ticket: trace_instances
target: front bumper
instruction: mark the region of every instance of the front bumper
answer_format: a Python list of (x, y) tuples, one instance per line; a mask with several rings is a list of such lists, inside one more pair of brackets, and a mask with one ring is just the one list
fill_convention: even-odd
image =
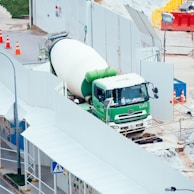
[(139, 120), (126, 123), (117, 124), (113, 122), (110, 122), (109, 125), (111, 127), (117, 131), (117, 132), (122, 133), (131, 133), (141, 131), (148, 127), (150, 127), (152, 124), (152, 116), (150, 115), (145, 119), (143, 119)]

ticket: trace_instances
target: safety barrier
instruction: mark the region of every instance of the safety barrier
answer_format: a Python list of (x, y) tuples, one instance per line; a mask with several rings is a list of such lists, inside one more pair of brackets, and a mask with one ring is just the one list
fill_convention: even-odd
[(170, 0), (165, 6), (161, 8), (155, 8), (157, 9), (153, 10), (152, 15), (152, 26), (155, 28), (159, 28), (161, 25), (162, 16), (162, 12), (168, 12), (177, 11), (180, 5), (181, 5), (187, 0)]
[(161, 30), (165, 30), (180, 31), (194, 31), (194, 13), (180, 12), (169, 12), (174, 16), (174, 20), (172, 24), (163, 24), (165, 23), (161, 22)]
[[(6, 38), (5, 47), (3, 48), (8, 49), (12, 49), (10, 40), (9, 35), (6, 35)], [(15, 54), (16, 55), (20, 55), (21, 54), (20, 45), (19, 47), (19, 43), (20, 42), (16, 41)], [(3, 33), (1, 29), (0, 30), (0, 44), (4, 43)]]
[(175, 78), (174, 77), (174, 82), (173, 86), (174, 84), (173, 97), (173, 103), (176, 104), (179, 102), (180, 103), (185, 103), (186, 101), (186, 87), (187, 87), (185, 82), (182, 81)]

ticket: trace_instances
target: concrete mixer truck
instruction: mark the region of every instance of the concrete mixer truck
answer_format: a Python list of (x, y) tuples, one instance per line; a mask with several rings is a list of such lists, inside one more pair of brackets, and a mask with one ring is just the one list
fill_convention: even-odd
[[(139, 74), (131, 73), (117, 75), (117, 71), (109, 66), (105, 60), (92, 48), (83, 43), (76, 40), (64, 38), (54, 40), (49, 50), (49, 57), (51, 65), (55, 74), (66, 83), (68, 89), (68, 93), (71, 99), (104, 122), (117, 131), (123, 134), (134, 133), (132, 132), (142, 131), (152, 123), (152, 117), (150, 114), (150, 97), (148, 93), (148, 88), (149, 82), (146, 82)], [(152, 83), (153, 96), (157, 97), (157, 88), (154, 88)]]

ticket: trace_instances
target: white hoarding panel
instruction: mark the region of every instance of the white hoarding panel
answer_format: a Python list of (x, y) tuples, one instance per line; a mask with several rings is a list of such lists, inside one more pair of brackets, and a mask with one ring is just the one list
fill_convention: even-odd
[(105, 29), (106, 23), (105, 16), (106, 18), (106, 9), (101, 6), (98, 4), (94, 3), (93, 5), (92, 3), (92, 46), (105, 60), (106, 58), (106, 33)]
[(106, 59), (108, 63), (109, 64), (113, 67), (114, 67), (119, 70), (119, 65), (120, 51), (119, 44), (120, 46), (119, 22), (119, 15), (111, 11), (107, 10), (106, 13), (106, 48), (107, 54)]
[(84, 0), (70, 0), (72, 1), (65, 0), (51, 1), (45, 0), (41, 0), (43, 1), (32, 1), (33, 24), (39, 27), (43, 30), (49, 33), (58, 33), (66, 31), (69, 32), (70, 36), (73, 37), (79, 37), (80, 29), (82, 33), (81, 34), (83, 38), (83, 31), (84, 31), (82, 27), (80, 28), (79, 26), (81, 23), (81, 27), (82, 26), (85, 20), (86, 8), (86, 1)]
[(76, 12), (77, 17), (75, 21), (75, 28), (77, 25), (77, 30), (74, 38), (75, 38), (83, 42), (85, 42), (86, 34), (85, 30), (86, 32), (87, 30), (85, 29), (86, 23), (87, 9), (86, 2), (88, 2), (84, 0), (80, 0), (78, 1), (76, 0), (75, 5), (77, 11)]
[(92, 29), (92, 5), (91, 1), (86, 1), (86, 13), (85, 24), (84, 29), (85, 27), (85, 37), (84, 42), (89, 45), (92, 46), (92, 32), (93, 34)]
[(63, 14), (65, 14), (65, 23), (60, 24), (63, 26), (65, 27), (63, 27), (65, 31), (69, 33), (69, 36), (75, 38), (75, 37), (77, 38), (79, 37), (76, 37), (78, 33), (78, 24), (79, 18), (78, 20), (79, 16), (78, 17), (79, 9), (78, 2), (77, 0), (73, 0), (69, 1), (67, 0), (64, 6), (64, 10)]
[(122, 17), (120, 17), (120, 64), (121, 70), (123, 73), (130, 72), (137, 72), (137, 69), (139, 69), (140, 61), (139, 62), (138, 52), (137, 54), (138, 49), (137, 48), (141, 46), (140, 34), (139, 32), (132, 21), (126, 18)]
[[(167, 64), (165, 63), (141, 61), (141, 74), (146, 80), (147, 81), (151, 82), (156, 86), (154, 87), (158, 87), (159, 93), (158, 92), (159, 97), (160, 98), (151, 100), (151, 112), (152, 116), (156, 119), (165, 120), (173, 120), (173, 78), (174, 66), (171, 64)], [(150, 90), (150, 95), (152, 95), (152, 93)]]

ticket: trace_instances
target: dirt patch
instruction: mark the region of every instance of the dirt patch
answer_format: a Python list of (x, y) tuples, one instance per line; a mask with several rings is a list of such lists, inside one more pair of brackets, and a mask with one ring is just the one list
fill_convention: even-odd
[(184, 152), (179, 152), (178, 154), (180, 159), (185, 167), (184, 171), (183, 172), (185, 175), (186, 176), (192, 180), (194, 181), (193, 172), (194, 174), (194, 169), (193, 164), (189, 157), (188, 158), (188, 154), (187, 154), (183, 151)]
[(32, 32), (33, 33), (37, 35), (47, 35), (48, 33), (44, 31), (35, 25), (33, 25), (33, 27), (32, 25), (30, 29)]
[(94, 0), (94, 2), (101, 3), (103, 1), (101, 0)]

